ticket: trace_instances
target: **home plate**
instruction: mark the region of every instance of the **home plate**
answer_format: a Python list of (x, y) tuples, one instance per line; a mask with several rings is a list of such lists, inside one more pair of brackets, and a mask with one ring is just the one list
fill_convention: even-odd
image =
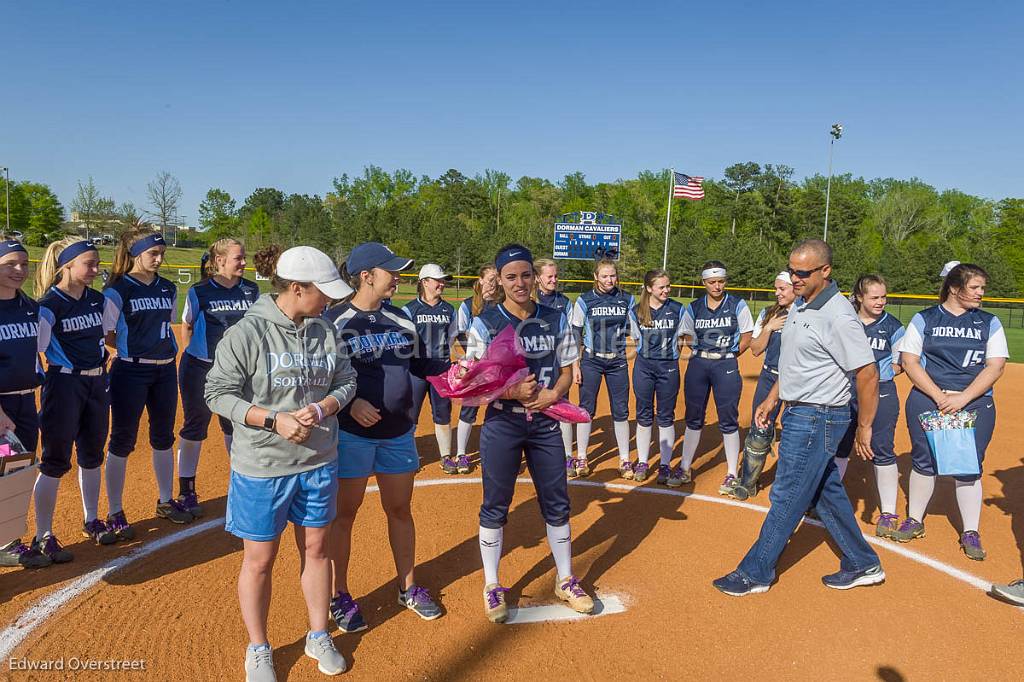
[(574, 611), (564, 604), (550, 604), (509, 609), (509, 614), (505, 624), (523, 624), (556, 621), (567, 621), (582, 620), (599, 616), (626, 612), (626, 607), (624, 603), (618, 596), (612, 595), (594, 598), (595, 608), (592, 614), (582, 614)]

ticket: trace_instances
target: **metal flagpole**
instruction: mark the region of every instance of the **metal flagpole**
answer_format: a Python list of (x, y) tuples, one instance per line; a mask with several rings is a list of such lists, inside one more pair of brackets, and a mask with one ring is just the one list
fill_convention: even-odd
[(670, 187), (668, 195), (668, 204), (664, 238), (663, 261), (663, 270), (667, 270), (667, 252), (669, 240), (669, 234), (671, 213), (671, 209), (675, 183), (674, 176), (674, 168), (670, 168)]

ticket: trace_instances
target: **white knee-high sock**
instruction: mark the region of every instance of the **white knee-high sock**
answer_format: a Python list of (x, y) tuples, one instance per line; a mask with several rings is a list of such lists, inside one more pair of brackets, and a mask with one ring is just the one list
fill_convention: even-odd
[(630, 458), (629, 439), (629, 421), (614, 421), (614, 432), (619, 454), (620, 461), (628, 462)]
[(472, 423), (465, 422), (460, 419), (457, 426), (457, 455), (464, 455), (466, 454), (469, 441), (473, 427)]
[(435, 424), (434, 427), (436, 440), (437, 440), (440, 456), (444, 458), (451, 456), (451, 429), (449, 424)]
[(734, 476), (738, 476), (738, 468), (740, 448), (740, 436), (739, 431), (722, 435), (723, 439), (723, 443), (727, 465), (727, 473)]
[(571, 538), (570, 525), (567, 523), (561, 526), (554, 526), (546, 524), (547, 539), (555, 562), (559, 580), (564, 580), (572, 575), (571, 560)]
[(202, 444), (202, 442), (179, 438), (177, 458), (178, 476), (184, 478), (192, 478), (196, 476)]
[(636, 435), (637, 457), (639, 463), (647, 463), (649, 456), (650, 448), (652, 437), (653, 426), (643, 426), (638, 424), (636, 427)]
[(848, 467), (850, 458), (849, 457), (843, 458), (838, 457), (834, 457), (834, 461), (838, 470), (841, 481), (844, 477)]
[(108, 452), (105, 465), (106, 483), (106, 489), (108, 497), (108, 505), (109, 513), (112, 514), (123, 511), (123, 493), (126, 477), (127, 457), (120, 457)]
[(91, 469), (78, 468), (78, 477), (81, 496), (82, 500), (84, 521), (87, 523), (96, 519), (98, 514), (98, 505), (102, 475), (102, 468), (99, 466)]
[(479, 526), (479, 542), (484, 574), (485, 585), (499, 584), (499, 566), (502, 553), (503, 533), (503, 528), (492, 529)]
[(227, 452), (229, 456), (231, 452), (231, 448), (233, 440), (233, 435), (225, 434), (223, 435), (226, 452)]
[(572, 424), (564, 422), (560, 422), (560, 427), (565, 455), (567, 459), (572, 458), (573, 456), (573, 433)]
[(675, 424), (667, 426), (659, 426), (659, 435), (660, 465), (670, 465), (675, 443)]
[(579, 423), (577, 426), (577, 439), (578, 459), (587, 460), (587, 454), (591, 432), (592, 424), (590, 421), (585, 423)]
[(52, 532), (52, 525), (60, 478), (50, 477), (40, 473), (34, 486), (33, 499), (36, 521), (36, 539), (42, 540), (45, 535)]
[(935, 487), (935, 477), (923, 475), (913, 470), (910, 475), (909, 485), (908, 516), (918, 521), (923, 522), (926, 511)]
[(688, 470), (692, 467), (692, 463), (701, 437), (701, 430), (694, 430), (686, 427), (684, 435), (684, 439), (682, 447), (682, 454), (681, 469)]
[(981, 479), (970, 482), (955, 481), (955, 491), (959, 509), (962, 517), (963, 531), (977, 531), (983, 502), (983, 496)]
[(876, 466), (874, 468), (879, 496), (879, 504), (882, 513), (895, 514), (899, 487), (899, 472), (896, 464)]
[(159, 501), (166, 502), (171, 499), (173, 492), (174, 460), (173, 452), (169, 449), (163, 450), (154, 450), (152, 455), (153, 467), (158, 487)]

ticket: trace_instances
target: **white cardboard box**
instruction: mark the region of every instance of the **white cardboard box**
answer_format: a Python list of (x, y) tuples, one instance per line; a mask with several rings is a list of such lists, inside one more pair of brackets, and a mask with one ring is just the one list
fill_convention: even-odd
[(33, 465), (6, 476), (0, 476), (0, 546), (24, 535), (27, 529), (27, 514), (34, 484), (38, 474), (38, 465)]

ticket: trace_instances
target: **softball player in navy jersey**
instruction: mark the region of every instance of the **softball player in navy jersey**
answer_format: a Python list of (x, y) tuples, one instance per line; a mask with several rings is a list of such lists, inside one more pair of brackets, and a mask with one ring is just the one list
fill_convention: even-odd
[(70, 237), (51, 244), (47, 249), (36, 273), (36, 291), (45, 292), (39, 301), (39, 347), (44, 349), (48, 365), (41, 394), (40, 424), (42, 453), (34, 494), (37, 531), (33, 546), (56, 563), (72, 561), (73, 553), (63, 548), (51, 531), (60, 480), (71, 468), (72, 447), (76, 450), (79, 469), (78, 475), (84, 514), (83, 534), (99, 544), (113, 544), (118, 538), (97, 516), (104, 448), (108, 433), (110, 397), (106, 367), (107, 353), (104, 343), (107, 328), (104, 317), (104, 295), (90, 287), (99, 273), (99, 255), (91, 241)]
[[(602, 258), (594, 266), (594, 289), (578, 296), (572, 311), (570, 322), (583, 348), (580, 364), (580, 404), (593, 418), (602, 377), (606, 381), (619, 456), (619, 474), (625, 478), (632, 478), (633, 472), (629, 457), (629, 426), (628, 419), (629, 377), (626, 356), (626, 341), (629, 331), (628, 311), (636, 304), (633, 295), (619, 289), (616, 261)], [(590, 473), (587, 458), (592, 422), (577, 424), (578, 458), (570, 475), (585, 476)]]
[[(206, 439), (212, 414), (204, 398), (207, 374), (213, 365), (214, 353), (226, 330), (239, 321), (260, 296), (258, 284), (243, 278), (246, 259), (245, 247), (236, 239), (224, 238), (211, 244), (201, 263), (203, 279), (189, 288), (182, 314), (185, 349), (182, 355), (178, 374), (184, 422), (180, 431), (177, 457), (179, 484), (179, 504), (197, 518), (203, 515), (196, 491), (195, 480), (202, 443)], [(233, 430), (230, 419), (218, 417), (224, 437), (226, 451), (230, 454)]]
[[(936, 409), (947, 415), (963, 410), (976, 412), (975, 441), (980, 469), (995, 427), (996, 413), (992, 387), (1003, 372), (1009, 355), (1005, 333), (998, 317), (980, 309), (989, 277), (980, 266), (960, 263), (945, 276), (938, 304), (914, 315), (899, 346), (902, 364), (913, 385), (904, 405), (912, 446), (912, 469), (909, 486), (908, 516), (892, 536), (903, 543), (924, 535), (924, 517), (935, 485), (936, 463), (917, 415)], [(963, 524), (960, 545), (969, 558), (980, 561), (986, 557), (978, 531), (983, 496), (980, 475), (954, 476), (956, 496)]]
[(329, 309), (324, 316), (335, 325), (339, 352), (348, 358), (358, 377), (355, 399), (339, 414), (337, 515), (332, 532), (332, 556), (335, 594), (330, 609), (340, 630), (353, 633), (367, 627), (348, 587), (347, 577), (351, 552), (352, 527), (363, 500), (369, 476), (375, 475), (386, 519), (398, 581), (398, 602), (427, 621), (441, 617), (442, 611), (425, 588), (415, 583), (415, 528), (411, 507), (414, 477), (419, 468), (412, 415), (413, 399), (410, 362), (416, 351), (416, 326), (401, 309), (382, 302), (393, 297), (399, 282), (399, 273), (412, 265), (412, 260), (399, 257), (383, 244), (373, 242), (357, 245), (348, 256), (342, 272), (355, 292), (347, 301)]
[(442, 295), (450, 278), (438, 264), (426, 264), (421, 268), (417, 285), (418, 297), (402, 308), (415, 325), (418, 339), (415, 357), (411, 360), (410, 369), (414, 401), (413, 408), (414, 426), (418, 418), (424, 401), (428, 393), (440, 459), (440, 466), (445, 473), (452, 474), (470, 471), (470, 461), (464, 454), (457, 461), (451, 457), (451, 400), (440, 396), (436, 389), (425, 378), (445, 373), (451, 365), (451, 351), (456, 332), (457, 321), (454, 306), (443, 299)]
[[(905, 328), (899, 320), (885, 311), (887, 300), (887, 284), (880, 275), (863, 275), (856, 281), (851, 298), (873, 351), (879, 374), (879, 397), (877, 410), (872, 425), (872, 460), (879, 496), (880, 516), (876, 526), (876, 536), (889, 537), (899, 528), (899, 518), (896, 509), (899, 480), (894, 442), (896, 425), (900, 414), (899, 398), (894, 377), (902, 371), (896, 346), (905, 334)], [(852, 428), (848, 429), (837, 450), (836, 463), (841, 478), (845, 475), (856, 434), (857, 402), (855, 394), (850, 403)]]
[(630, 311), (631, 334), (636, 343), (637, 352), (632, 380), (636, 404), (636, 436), (638, 460), (633, 472), (634, 481), (644, 482), (648, 474), (648, 459), (655, 415), (658, 423), (660, 458), (657, 481), (666, 484), (670, 475), (670, 464), (675, 442), (675, 407), (680, 387), (679, 348), (682, 331), (681, 322), (685, 306), (669, 298), (671, 290), (670, 276), (665, 270), (649, 270), (644, 276), (644, 289), (637, 303)]
[[(782, 332), (789, 309), (796, 297), (788, 271), (778, 273), (774, 283), (776, 303), (761, 310), (754, 324), (749, 349), (755, 357), (764, 355), (762, 368), (755, 390), (751, 415), (755, 413), (758, 405), (763, 402), (778, 379), (778, 367)], [(775, 408), (770, 416), (772, 421), (771, 430), (774, 431), (774, 426), (781, 404)]]
[(746, 302), (726, 292), (727, 271), (720, 261), (709, 261), (703, 265), (701, 276), (707, 294), (693, 301), (686, 309), (682, 324), (683, 332), (693, 349), (684, 378), (684, 388), (686, 407), (686, 427), (680, 471), (675, 473), (683, 484), (692, 480), (691, 468), (704, 423), (709, 395), (713, 390), (727, 464), (727, 475), (719, 490), (720, 494), (731, 495), (737, 479), (740, 445), (738, 429), (738, 409), (742, 388), (737, 359), (749, 346), (753, 328), (753, 320)]
[(135, 448), (140, 420), (144, 409), (149, 417), (149, 439), (152, 450), (152, 463), (158, 488), (156, 515), (179, 524), (191, 522), (194, 517), (173, 495), (174, 455), (174, 427), (178, 398), (178, 387), (176, 366), (177, 345), (171, 326), (177, 303), (177, 286), (158, 274), (166, 249), (162, 235), (147, 228), (126, 232), (116, 250), (110, 277), (104, 290), (106, 301), (104, 316), (112, 331), (107, 342), (118, 351), (110, 371), (111, 430), (106, 467), (106, 485), (109, 507), (108, 524), (121, 540), (132, 539), (134, 533), (125, 516), (122, 501), (128, 457)]
[[(495, 305), (500, 294), (497, 282), (497, 271), (491, 263), (480, 267), (478, 278), (473, 286), (473, 295), (465, 299), (460, 305), (457, 311), (456, 333), (461, 344), (465, 347), (465, 336), (471, 326), (473, 319), (483, 311)], [(463, 406), (460, 410), (460, 415), (457, 427), (457, 459), (465, 464), (459, 467), (459, 473), (466, 473), (470, 471), (467, 449), (473, 426), (477, 418), (479, 406)]]
[[(534, 270), (536, 281), (536, 301), (541, 304), (559, 310), (565, 314), (568, 320), (571, 315), (573, 304), (571, 300), (558, 290), (559, 269), (557, 263), (550, 259), (535, 259), (534, 264)], [(573, 424), (564, 422), (560, 424), (565, 453), (567, 469), (573, 469)], [(579, 365), (576, 361), (572, 366), (574, 382), (579, 379)]]
[[(39, 305), (20, 290), (28, 275), (29, 261), (27, 251), (19, 241), (11, 239), (0, 241), (0, 437), (12, 432), (28, 452), (35, 452), (38, 442), (39, 428), (34, 389), (41, 383), (42, 371), (38, 360), (39, 344)], [(39, 551), (27, 546), (18, 537), (0, 548), (0, 566), (22, 566), (28, 568), (40, 568), (51, 564), (51, 560)]]
[(487, 408), (481, 437), (481, 454), (483, 478), (483, 501), (480, 508), (479, 540), (484, 572), (484, 604), (486, 616), (493, 622), (502, 622), (507, 618), (506, 589), (500, 585), (498, 572), (502, 549), (503, 532), (523, 456), (533, 480), (557, 572), (554, 593), (574, 610), (583, 613), (591, 613), (595, 605), (573, 574), (571, 563), (570, 507), (558, 421), (538, 412), (565, 396), (572, 382), (571, 365), (578, 357), (578, 350), (565, 314), (531, 300), (534, 284), (534, 270), (530, 251), (521, 245), (509, 245), (499, 251), (495, 261), (504, 295), (504, 302), (475, 318), (469, 333), (467, 356), (481, 358), (492, 339), (508, 326), (512, 325), (526, 355), (531, 374)]

